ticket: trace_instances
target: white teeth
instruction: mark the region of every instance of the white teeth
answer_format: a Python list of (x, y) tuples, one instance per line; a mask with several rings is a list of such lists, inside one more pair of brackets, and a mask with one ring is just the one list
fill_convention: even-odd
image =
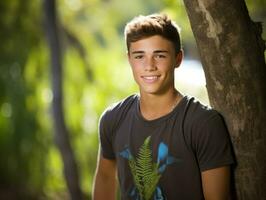
[(154, 80), (158, 78), (157, 76), (145, 76), (144, 79), (150, 80)]

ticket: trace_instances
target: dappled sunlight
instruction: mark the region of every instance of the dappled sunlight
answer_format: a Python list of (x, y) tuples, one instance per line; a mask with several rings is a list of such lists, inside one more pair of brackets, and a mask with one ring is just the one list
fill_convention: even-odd
[(3, 116), (7, 118), (11, 117), (12, 113), (12, 105), (11, 107), (10, 103), (4, 102), (6, 103), (3, 103), (0, 110), (2, 115)]

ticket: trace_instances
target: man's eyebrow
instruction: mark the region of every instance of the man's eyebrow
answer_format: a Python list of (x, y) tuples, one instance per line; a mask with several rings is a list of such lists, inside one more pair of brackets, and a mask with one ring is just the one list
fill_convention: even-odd
[[(164, 50), (156, 50), (152, 53), (167, 53), (170, 51)], [(140, 50), (138, 51), (132, 51), (131, 54), (139, 54), (146, 53), (144, 51)]]
[(132, 51), (131, 54), (139, 54), (144, 53), (144, 51)]
[(164, 50), (158, 50), (154, 51), (154, 53), (168, 53), (170, 51)]

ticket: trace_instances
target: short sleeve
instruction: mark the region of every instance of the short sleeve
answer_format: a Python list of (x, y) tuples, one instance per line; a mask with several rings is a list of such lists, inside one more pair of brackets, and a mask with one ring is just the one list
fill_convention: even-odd
[(99, 139), (100, 143), (101, 151), (102, 156), (107, 159), (115, 159), (115, 155), (113, 150), (112, 139), (112, 121), (109, 115), (108, 116), (108, 111), (105, 111), (102, 115), (99, 121)]
[(227, 129), (223, 119), (216, 111), (212, 111), (210, 115), (197, 126), (197, 130), (195, 130), (196, 134), (196, 145), (195, 143), (197, 157), (200, 169), (202, 171), (219, 167), (227, 165), (233, 164), (234, 162), (232, 147)]

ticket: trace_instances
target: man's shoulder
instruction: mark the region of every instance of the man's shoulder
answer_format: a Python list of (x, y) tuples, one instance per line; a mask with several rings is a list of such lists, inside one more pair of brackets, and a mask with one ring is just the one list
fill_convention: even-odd
[(119, 101), (112, 104), (106, 108), (102, 115), (103, 116), (106, 118), (109, 118), (118, 117), (122, 115), (130, 109), (134, 102), (138, 99), (138, 95), (137, 94), (133, 94), (133, 95), (128, 96), (125, 98)]
[(205, 137), (207, 138), (212, 136), (209, 135), (218, 135), (220, 132), (223, 136), (226, 131), (226, 126), (225, 121), (222, 115), (216, 110), (210, 106), (208, 105), (202, 104), (198, 99), (191, 97), (188, 102), (187, 111), (184, 118), (184, 126), (186, 131), (191, 134), (191, 140), (193, 140), (196, 138)]
[(188, 117), (194, 121), (201, 122), (209, 119), (220, 115), (218, 111), (214, 109), (210, 106), (203, 103), (201, 101), (194, 97), (190, 96), (186, 96), (187, 106), (187, 117)]

